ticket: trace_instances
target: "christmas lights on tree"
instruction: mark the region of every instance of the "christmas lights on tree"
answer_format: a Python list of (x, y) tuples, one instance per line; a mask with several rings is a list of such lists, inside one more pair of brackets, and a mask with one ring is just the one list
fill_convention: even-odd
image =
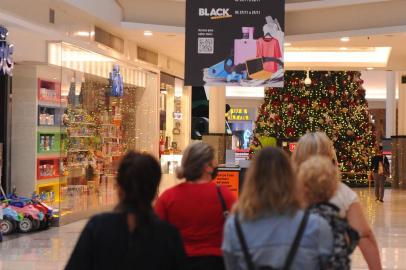
[(260, 137), (274, 137), (280, 140), (296, 140), (308, 132), (322, 131), (326, 133), (333, 142), (337, 153), (338, 162), (343, 173), (343, 180), (357, 186), (366, 184), (369, 169), (370, 159), (373, 155), (373, 149), (376, 141), (366, 99), (360, 72), (338, 72), (310, 71), (311, 84), (306, 86), (305, 81), (307, 75), (306, 71), (287, 71), (285, 75), (285, 88), (269, 88), (265, 90), (265, 100), (259, 110), (252, 142), (252, 150), (260, 146)]

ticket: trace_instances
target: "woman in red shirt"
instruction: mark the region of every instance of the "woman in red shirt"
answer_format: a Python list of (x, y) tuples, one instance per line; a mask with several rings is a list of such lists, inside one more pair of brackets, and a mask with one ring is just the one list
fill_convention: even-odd
[(215, 159), (214, 149), (209, 145), (202, 143), (195, 143), (187, 147), (183, 154), (181, 165), (177, 172), (177, 177), (186, 181), (164, 192), (157, 201), (155, 207), (156, 212), (160, 218), (175, 226), (180, 232), (183, 240), (188, 258), (188, 270), (225, 270), (222, 256), (221, 245), (223, 237), (223, 228), (225, 221), (220, 195), (224, 198), (227, 209), (230, 209), (236, 199), (226, 187), (219, 187), (212, 181), (216, 178), (218, 169)]

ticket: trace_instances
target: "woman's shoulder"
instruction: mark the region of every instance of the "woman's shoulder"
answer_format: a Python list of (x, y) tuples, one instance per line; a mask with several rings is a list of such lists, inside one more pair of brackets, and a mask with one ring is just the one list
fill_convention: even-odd
[(336, 193), (330, 201), (332, 203), (336, 205), (341, 209), (343, 208), (347, 210), (348, 207), (353, 203), (357, 201), (358, 201), (358, 195), (349, 187), (345, 184), (341, 182), (340, 182), (337, 190)]
[(121, 221), (126, 220), (123, 218), (123, 214), (119, 212), (108, 212), (104, 213), (98, 214), (94, 216), (88, 221), (88, 225), (95, 226), (100, 226), (106, 224), (113, 224), (119, 221)]
[(182, 189), (183, 190), (185, 186), (185, 182), (181, 182), (183, 183), (176, 184), (176, 185), (166, 189), (160, 194), (158, 200), (166, 199), (170, 198), (176, 194), (178, 193), (182, 193)]
[[(111, 212), (107, 213), (104, 213), (93, 216), (89, 221), (87, 226), (92, 228), (96, 230), (99, 228), (111, 227), (110, 226), (114, 227), (118, 225), (126, 225), (126, 221), (125, 214), (118, 212)], [(163, 221), (157, 217), (158, 216), (153, 215), (148, 226), (155, 229), (155, 231), (163, 233), (176, 234), (178, 230), (173, 226), (165, 221)]]
[(352, 189), (342, 182), (340, 182), (337, 190), (337, 193), (339, 193), (343, 195), (350, 196), (357, 196), (355, 192)]
[(328, 225), (327, 221), (322, 217), (318, 214), (313, 213), (309, 213), (308, 226), (309, 228), (320, 229), (320, 226)]

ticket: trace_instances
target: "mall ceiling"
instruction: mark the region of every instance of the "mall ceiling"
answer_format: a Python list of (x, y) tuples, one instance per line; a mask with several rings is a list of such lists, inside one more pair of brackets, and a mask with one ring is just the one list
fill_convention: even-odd
[[(329, 48), (333, 51), (341, 51), (345, 50), (360, 51), (370, 49), (374, 47), (391, 47), (392, 49), (387, 65), (378, 67), (382, 69), (406, 70), (406, 50), (404, 46), (406, 39), (406, 17), (404, 13), (406, 6), (406, 0), (286, 0), (286, 40), (292, 45), (286, 50), (305, 49), (315, 51)], [(123, 8), (123, 20), (122, 25), (131, 32), (131, 37), (143, 46), (158, 51), (164, 52), (168, 55), (183, 62), (184, 58), (184, 34), (185, 0), (117, 0)], [(154, 37), (148, 37), (143, 36), (143, 30), (154, 30)], [(339, 40), (344, 36), (352, 37), (349, 43), (343, 43)], [(309, 68), (325, 68), (325, 65), (319, 66), (315, 62)], [(337, 65), (336, 69), (342, 69), (342, 65)], [(334, 63), (328, 67), (334, 70)], [(293, 65), (289, 68), (299, 68), (299, 66)], [(359, 65), (361, 69), (369, 66)]]
[[(123, 7), (123, 21), (127, 21), (134, 22), (151, 24), (166, 25), (181, 27), (185, 26), (185, 6), (186, 0), (115, 0)], [(378, 4), (384, 2), (397, 1), (395, 0), (286, 0), (286, 9), (288, 13), (290, 12), (311, 10), (324, 9), (332, 9), (338, 7), (348, 7), (360, 5)], [(405, 2), (404, 0), (399, 1)]]

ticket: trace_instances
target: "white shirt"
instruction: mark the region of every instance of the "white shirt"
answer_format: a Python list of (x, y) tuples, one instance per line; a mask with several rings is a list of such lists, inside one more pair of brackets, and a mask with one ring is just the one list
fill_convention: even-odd
[(346, 185), (345, 184), (340, 182), (337, 190), (335, 195), (334, 196), (329, 202), (339, 207), (340, 211), (340, 216), (344, 218), (345, 217), (346, 217), (348, 211), (351, 205), (352, 204), (359, 201), (357, 194), (350, 188)]

